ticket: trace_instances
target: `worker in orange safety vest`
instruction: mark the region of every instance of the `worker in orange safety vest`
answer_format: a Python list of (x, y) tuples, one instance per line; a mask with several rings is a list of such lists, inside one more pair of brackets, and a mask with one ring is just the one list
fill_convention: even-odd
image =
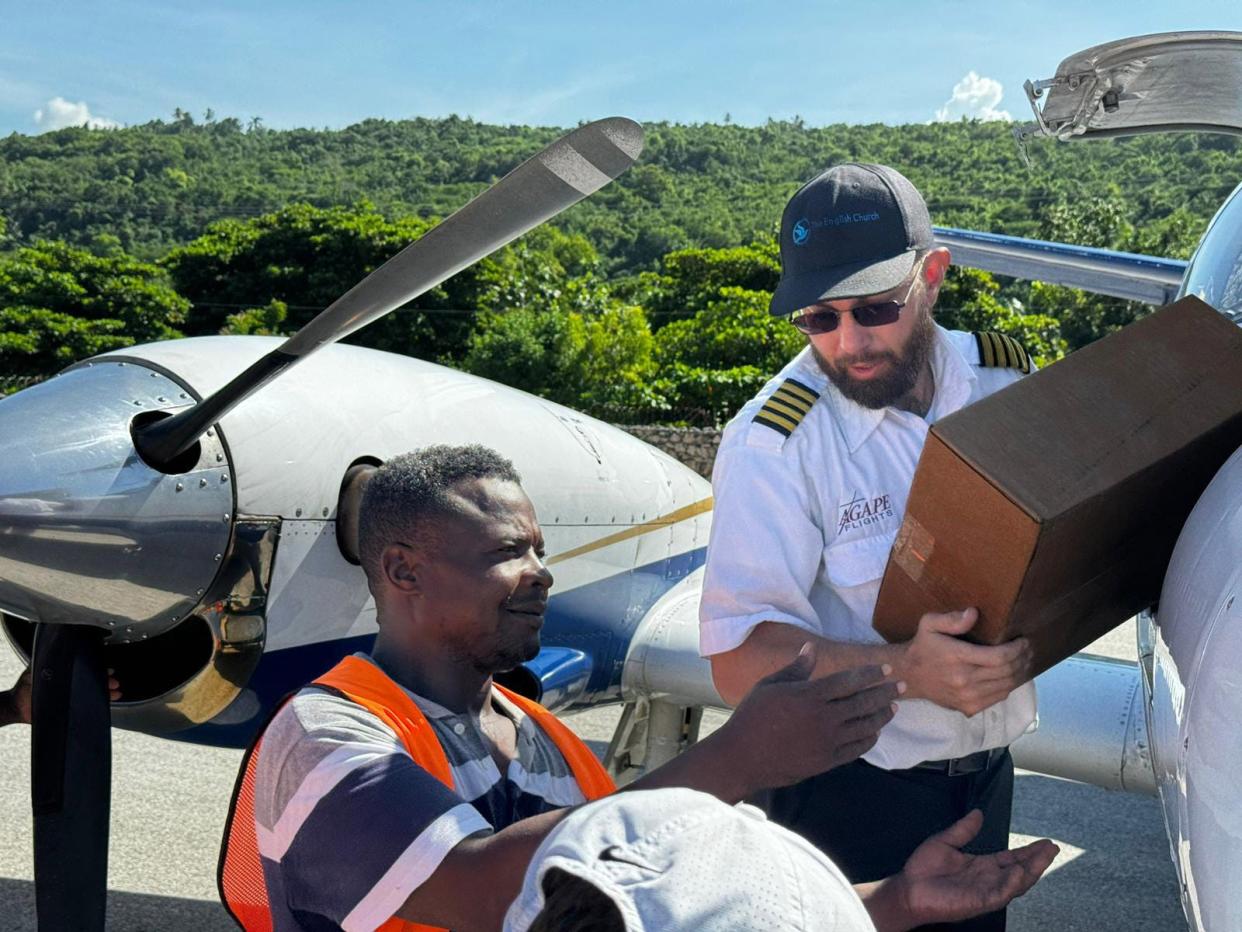
[[(246, 754), (234, 794), (220, 862), (221, 899), (240, 925), (247, 930), (499, 928), (536, 847), (571, 808), (612, 792), (612, 781), (587, 747), (543, 707), (495, 684), (492, 677), (536, 656), (552, 577), (543, 561), (543, 539), (533, 508), (511, 463), (488, 448), (435, 446), (392, 459), (368, 478), (357, 517), (357, 551), (375, 601), (379, 632), (370, 654), (351, 655), (282, 704)], [(810, 681), (814, 659), (807, 650), (756, 687), (721, 729), (626, 789), (689, 786), (732, 804), (763, 788), (791, 783), (860, 756), (892, 715), (899, 688), (882, 667), (861, 668)], [(961, 885), (974, 882), (962, 868)]]

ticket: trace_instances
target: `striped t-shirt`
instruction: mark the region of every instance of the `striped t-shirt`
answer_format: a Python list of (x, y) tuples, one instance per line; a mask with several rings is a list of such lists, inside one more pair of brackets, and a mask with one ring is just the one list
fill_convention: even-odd
[(254, 804), (258, 842), (275, 930), (372, 929), (388, 920), (462, 838), (503, 828), (526, 817), (586, 801), (560, 751), (529, 717), (493, 689), (493, 705), (516, 723), (517, 755), (503, 776), (488, 751), (476, 721), (410, 693), (436, 733), (452, 770), (452, 791), (412, 760), (393, 731), (369, 711), (333, 692), (311, 685), (301, 690), (274, 718), (265, 732), (255, 776)]

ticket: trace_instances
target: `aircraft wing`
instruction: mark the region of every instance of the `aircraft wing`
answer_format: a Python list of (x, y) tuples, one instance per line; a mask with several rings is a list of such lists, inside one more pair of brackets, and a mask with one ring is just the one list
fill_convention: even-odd
[(1006, 276), (1078, 288), (1101, 294), (1161, 306), (1175, 299), (1188, 265), (1186, 261), (988, 233), (935, 226), (934, 231), (938, 245), (949, 248), (954, 263)]

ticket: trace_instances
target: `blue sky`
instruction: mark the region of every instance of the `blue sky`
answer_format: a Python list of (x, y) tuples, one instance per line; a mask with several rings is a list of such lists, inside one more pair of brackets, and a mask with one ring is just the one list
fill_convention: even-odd
[(799, 115), (809, 123), (926, 122), (940, 115), (1029, 116), (1021, 81), (1051, 76), (1061, 59), (1082, 48), (1123, 36), (1180, 29), (1242, 29), (1241, 0), (1141, 3), (1137, 0), (989, 0), (869, 0), (771, 3), (679, 0), (445, 2), (194, 2), (142, 0), (75, 2), (0, 0), (0, 134), (40, 132), (86, 121), (99, 125), (143, 123), (182, 108), (198, 117), (209, 107), (219, 116), (260, 117), (268, 127), (342, 127), (366, 118), (461, 115), (488, 122), (567, 126), (606, 115), (685, 122), (732, 120), (746, 125)]

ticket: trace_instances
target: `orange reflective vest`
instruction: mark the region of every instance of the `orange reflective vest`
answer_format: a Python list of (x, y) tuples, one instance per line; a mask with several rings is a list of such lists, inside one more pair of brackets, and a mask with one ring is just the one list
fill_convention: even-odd
[[(253, 801), (254, 779), (262, 738), (261, 732), (244, 757), (233, 795), (219, 862), (218, 885), (223, 904), (238, 924), (249, 932), (270, 932), (273, 924), (258, 850)], [(452, 790), (451, 768), (433, 729), (416, 704), (403, 689), (371, 663), (352, 656), (344, 659), (313, 683), (332, 688), (373, 713), (395, 732), (404, 747), (418, 765)], [(588, 801), (604, 796), (616, 790), (610, 776), (590, 751), (565, 725), (540, 705), (498, 685), (497, 689), (534, 720), (560, 751)], [(386, 932), (393, 930), (435, 932), (435, 928), (394, 918), (379, 927)]]

